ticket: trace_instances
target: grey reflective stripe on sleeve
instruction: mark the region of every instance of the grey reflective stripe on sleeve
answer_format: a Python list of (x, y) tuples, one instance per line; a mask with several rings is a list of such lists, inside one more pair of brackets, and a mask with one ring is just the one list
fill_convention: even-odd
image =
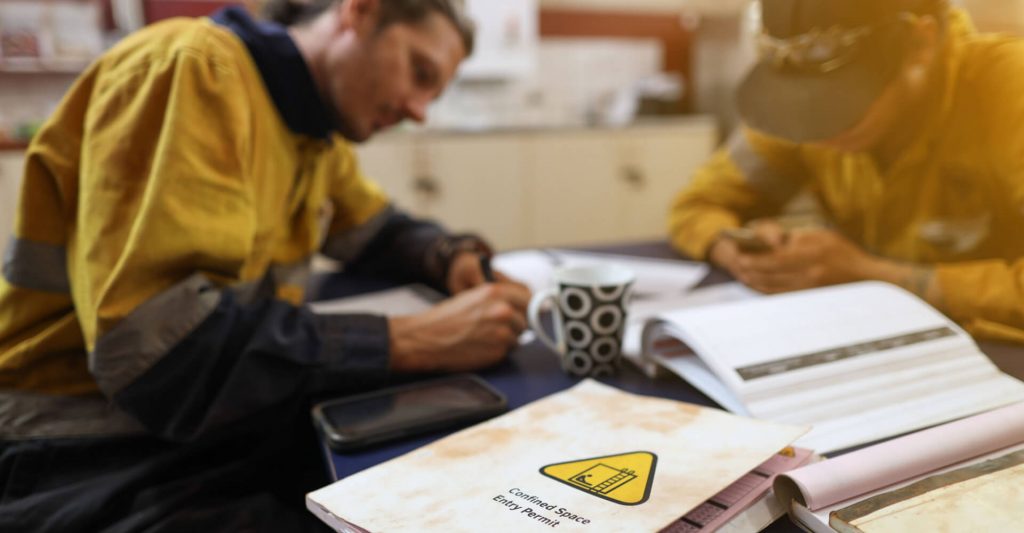
[(19, 238), (11, 238), (4, 253), (3, 274), (8, 283), (20, 288), (57, 293), (70, 293), (70, 287), (67, 274), (66, 255), (66, 247), (36, 242)]
[(273, 289), (272, 282), (261, 280), (259, 281), (238, 283), (226, 289), (232, 294), (239, 305), (248, 306), (262, 298), (273, 296)]
[(144, 373), (163, 357), (212, 313), (218, 304), (222, 293), (202, 274), (195, 274), (149, 300), (138, 307), (113, 328), (98, 339), (94, 350), (89, 355), (89, 368), (101, 389), (111, 397)]
[(289, 264), (276, 264), (271, 267), (271, 271), (274, 282), (279, 286), (286, 285), (305, 287), (309, 285), (311, 274), (311, 269), (310, 260), (303, 261)]
[(397, 213), (396, 209), (390, 205), (363, 224), (349, 230), (328, 237), (322, 248), (324, 255), (336, 260), (344, 262), (350, 261), (359, 255), (381, 230), (386, 224), (389, 219)]
[(0, 439), (13, 439), (126, 435), (142, 433), (144, 429), (136, 420), (120, 410), (108, 399), (99, 394), (84, 396), (59, 396), (24, 392), (6, 391), (0, 393)]
[(800, 190), (805, 177), (792, 175), (785, 175), (772, 168), (766, 161), (753, 150), (742, 128), (737, 128), (727, 142), (727, 151), (730, 158), (740, 171), (749, 185), (766, 199), (780, 206), (790, 200)]

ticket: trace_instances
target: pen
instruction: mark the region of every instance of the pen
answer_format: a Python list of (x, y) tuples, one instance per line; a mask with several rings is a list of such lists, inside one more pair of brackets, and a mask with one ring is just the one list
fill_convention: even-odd
[(490, 261), (490, 256), (485, 254), (480, 254), (479, 257), (480, 265), (485, 281), (492, 284), (495, 280), (493, 272)]

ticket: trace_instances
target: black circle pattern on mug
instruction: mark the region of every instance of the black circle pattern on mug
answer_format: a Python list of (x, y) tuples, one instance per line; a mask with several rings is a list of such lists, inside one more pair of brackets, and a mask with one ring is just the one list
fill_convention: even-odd
[(600, 376), (613, 374), (618, 363), (625, 326), (626, 308), (631, 292), (629, 286), (584, 286), (561, 284), (558, 294), (558, 308), (564, 318), (563, 332), (569, 349), (563, 360), (563, 370), (578, 376)]
[(607, 337), (603, 337), (593, 343), (590, 347), (589, 353), (596, 362), (601, 363), (611, 363), (619, 352), (619, 345), (613, 338)]
[(589, 314), (593, 306), (593, 299), (590, 294), (585, 288), (577, 287), (565, 287), (560, 293), (559, 302), (561, 311), (568, 317), (577, 319), (583, 318)]
[(584, 352), (574, 350), (569, 352), (563, 363), (563, 370), (576, 375), (588, 375), (594, 365), (592, 358)]
[(616, 305), (610, 304), (605, 304), (596, 308), (591, 316), (590, 323), (591, 327), (596, 334), (607, 335), (612, 335), (621, 327), (624, 314), (622, 308)]
[(591, 344), (593, 339), (593, 331), (583, 322), (571, 320), (566, 322), (565, 327), (566, 339), (569, 346), (573, 348), (585, 348)]

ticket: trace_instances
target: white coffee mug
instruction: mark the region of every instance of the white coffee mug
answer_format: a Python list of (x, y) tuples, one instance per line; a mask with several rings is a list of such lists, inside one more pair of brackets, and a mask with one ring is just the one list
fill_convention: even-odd
[[(529, 305), (528, 316), (531, 327), (542, 342), (561, 356), (563, 370), (577, 376), (591, 376), (613, 374), (621, 359), (621, 347), (631, 289), (636, 276), (629, 269), (612, 264), (558, 268), (553, 275), (557, 287), (535, 293)], [(549, 300), (553, 301), (551, 308), (554, 321), (554, 339), (546, 333), (540, 319), (541, 307)]]

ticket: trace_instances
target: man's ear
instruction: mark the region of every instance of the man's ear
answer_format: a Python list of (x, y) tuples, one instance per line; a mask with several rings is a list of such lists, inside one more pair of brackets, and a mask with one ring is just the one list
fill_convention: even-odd
[(925, 82), (927, 77), (937, 59), (941, 45), (940, 25), (934, 16), (926, 15), (924, 16), (915, 16), (910, 22), (910, 50), (905, 61), (904, 72), (908, 82), (914, 85), (918, 85)]
[(911, 35), (913, 50), (911, 54), (911, 60), (926, 65), (930, 65), (938, 55), (941, 44), (940, 26), (938, 21), (933, 15), (927, 15), (914, 18), (912, 25)]
[(376, 30), (378, 24), (380, 12), (380, 0), (343, 0), (334, 8), (338, 10), (338, 15), (337, 19), (342, 29), (353, 29), (360, 36), (368, 34)]

